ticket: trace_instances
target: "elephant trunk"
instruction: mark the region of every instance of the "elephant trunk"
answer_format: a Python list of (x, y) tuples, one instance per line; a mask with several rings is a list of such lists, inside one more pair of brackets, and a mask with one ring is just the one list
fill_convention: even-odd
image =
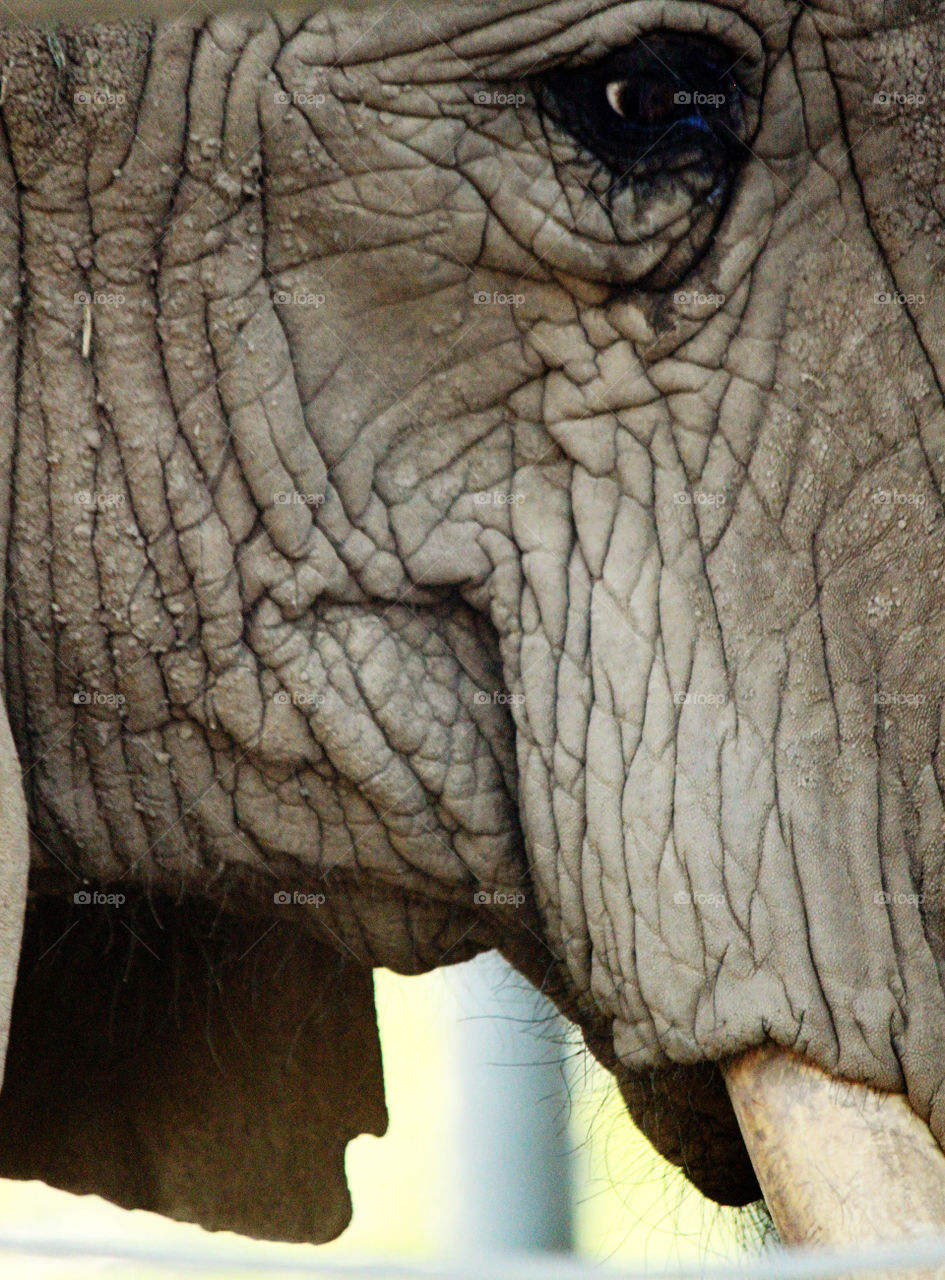
[[(783, 1242), (789, 1245), (840, 1247), (927, 1237), (945, 1233), (945, 1154), (905, 1097), (832, 1077), (802, 1057), (770, 1044), (737, 1057), (724, 1070), (729, 1094), (762, 1191)], [(932, 1273), (909, 1271), (910, 1280)], [(907, 1279), (898, 1271), (895, 1280)]]

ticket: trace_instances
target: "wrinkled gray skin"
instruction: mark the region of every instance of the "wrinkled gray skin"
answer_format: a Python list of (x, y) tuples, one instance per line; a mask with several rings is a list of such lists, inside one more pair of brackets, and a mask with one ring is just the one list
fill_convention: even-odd
[[(278, 913), (273, 892), (323, 892), (324, 904), (292, 907), (319, 936), (369, 964), (412, 974), (497, 944), (578, 1021), (655, 1143), (719, 1200), (745, 1200), (755, 1189), (714, 1062), (770, 1038), (843, 1075), (902, 1092), (945, 1139), (943, 820), (945, 357), (945, 23), (935, 2), (506, 0), (356, 11), (328, 4), (310, 18), (213, 19), (203, 28), (134, 26), (3, 33), (3, 396), (16, 406), (7, 589), (7, 706), (26, 779), (35, 872), (71, 895), (75, 877), (225, 900), (262, 919)], [(705, 31), (731, 48), (745, 93), (750, 152), (714, 201), (680, 174), (600, 203), (599, 167), (561, 127), (537, 113), (530, 78), (556, 64), (594, 59), (656, 30)]]

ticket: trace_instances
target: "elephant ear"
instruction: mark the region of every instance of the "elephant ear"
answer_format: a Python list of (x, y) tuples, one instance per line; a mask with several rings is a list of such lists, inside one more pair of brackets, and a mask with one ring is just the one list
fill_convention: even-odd
[(202, 905), (147, 903), (108, 908), (37, 896), (28, 907), (10, 1034), (5, 1085), (0, 1096), (0, 1176), (43, 1180), (72, 1192), (99, 1194), (125, 1207), (146, 1209), (211, 1228), (288, 1241), (325, 1242), (345, 1230), (352, 1212), (344, 1169), (345, 1145), (360, 1133), (384, 1134), (387, 1123), (371, 971), (348, 962), (298, 929), (214, 913)]

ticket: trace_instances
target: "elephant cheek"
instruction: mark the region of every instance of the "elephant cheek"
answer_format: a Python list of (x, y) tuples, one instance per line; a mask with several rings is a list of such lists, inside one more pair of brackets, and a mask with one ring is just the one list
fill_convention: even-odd
[[(723, 549), (708, 564), (692, 508), (673, 499), (687, 488), (657, 423), (646, 458), (631, 439), (622, 439), (624, 491), (572, 469), (570, 491), (552, 474), (523, 468), (513, 484), (524, 500), (511, 516), (522, 572), (502, 585), (518, 594), (494, 612), (515, 719), (521, 813), (534, 886), (548, 937), (596, 1035), (606, 1026), (618, 1072), (640, 1084), (630, 1108), (658, 1145), (716, 1198), (740, 1198), (754, 1187), (719, 1071), (704, 1089), (699, 1136), (673, 1137), (690, 1123), (697, 1071), (769, 1041), (795, 1049), (828, 1074), (905, 1095), (939, 1142), (945, 1134), (940, 1043), (945, 1008), (934, 934), (915, 882), (923, 838), (916, 813), (935, 733), (908, 731), (906, 715), (895, 709), (877, 724), (874, 689), (901, 690), (919, 624), (940, 626), (940, 606), (916, 589), (916, 608), (932, 608), (931, 622), (903, 609), (876, 616), (872, 601), (885, 599), (888, 574), (927, 583), (934, 545), (879, 512), (867, 486), (851, 497), (871, 520), (835, 520), (846, 554), (814, 566), (785, 544), (750, 491), (728, 517)], [(721, 1172), (699, 1154), (713, 1127), (731, 1161)], [(930, 715), (942, 704), (938, 683), (922, 669)], [(652, 481), (630, 494), (631, 460)], [(830, 570), (819, 593), (816, 573)]]

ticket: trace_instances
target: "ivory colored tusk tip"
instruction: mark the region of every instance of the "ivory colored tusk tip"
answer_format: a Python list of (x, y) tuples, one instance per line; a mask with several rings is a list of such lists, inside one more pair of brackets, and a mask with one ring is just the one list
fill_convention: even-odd
[(765, 1199), (784, 1244), (840, 1247), (902, 1240), (945, 1234), (945, 1154), (906, 1098), (831, 1076), (801, 1056), (772, 1044), (745, 1053), (723, 1067), (728, 1091)]

